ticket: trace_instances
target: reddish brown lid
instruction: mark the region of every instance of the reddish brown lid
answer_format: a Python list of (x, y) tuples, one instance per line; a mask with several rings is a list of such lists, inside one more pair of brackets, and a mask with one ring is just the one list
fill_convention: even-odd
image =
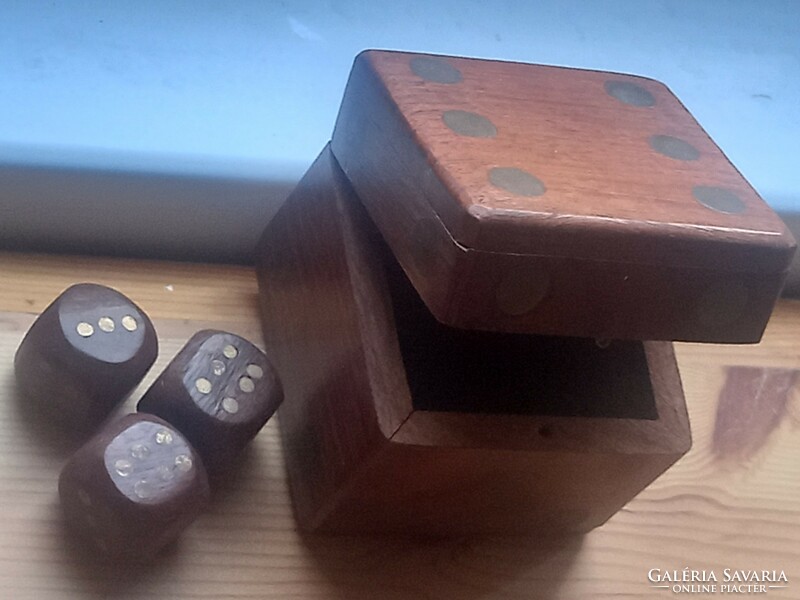
[(334, 154), (417, 290), (438, 319), (455, 327), (620, 338), (745, 342), (759, 340), (795, 249), (795, 242), (785, 227), (665, 85), (650, 79), (612, 73), (514, 63), (369, 50), (356, 58), (333, 137)]

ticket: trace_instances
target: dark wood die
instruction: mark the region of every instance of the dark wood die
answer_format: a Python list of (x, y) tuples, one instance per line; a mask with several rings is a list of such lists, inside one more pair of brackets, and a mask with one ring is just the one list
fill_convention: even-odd
[(142, 379), (157, 357), (158, 347), (156, 332), (148, 316), (127, 297), (113, 289), (98, 284), (82, 283), (70, 287), (57, 297), (42, 313), (30, 328), (18, 349), (15, 358), (15, 373), (19, 390), (35, 405), (66, 425), (83, 430), (97, 425), (123, 400)]
[(160, 416), (178, 428), (199, 452), (211, 475), (221, 475), (226, 472), (246, 445), (252, 440), (276, 410), (283, 397), (282, 387), (275, 371), (265, 354), (248, 341), (234, 334), (212, 330), (204, 330), (195, 334), (175, 357), (138, 403), (138, 410)]
[(175, 428), (158, 417), (141, 413), (128, 415), (107, 425), (74, 454), (62, 471), (59, 481), (59, 494), (68, 526), (87, 540), (93, 549), (111, 558), (128, 558), (146, 561), (176, 538), (198, 515), (208, 503), (210, 494), (207, 476), (201, 460), (189, 443)]

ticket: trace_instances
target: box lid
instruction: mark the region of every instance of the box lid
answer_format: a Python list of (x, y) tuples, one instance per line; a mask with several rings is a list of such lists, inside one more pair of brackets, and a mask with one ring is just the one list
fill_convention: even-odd
[[(724, 341), (758, 340), (794, 251), (795, 241), (782, 223), (669, 89), (658, 81), (629, 75), (539, 65), (369, 50), (356, 57), (333, 137), (334, 154), (426, 303), (439, 319), (454, 326), (567, 334)], [(737, 295), (734, 320), (756, 310), (746, 333), (711, 331), (728, 325), (677, 326), (678, 313), (710, 297), (718, 298)], [(522, 279), (547, 279), (546, 286), (524, 286), (512, 294), (541, 298), (511, 312), (497, 307), (502, 281), (492, 278), (492, 265), (498, 270), (532, 268)], [(583, 315), (574, 326), (542, 317), (540, 302), (591, 301), (592, 290), (602, 287), (608, 307)], [(659, 326), (649, 327), (643, 314), (632, 328), (618, 311), (631, 309), (638, 295), (640, 302), (672, 305), (672, 310), (656, 310)], [(643, 287), (655, 282), (675, 289), (652, 299)], [(615, 281), (628, 268), (638, 279), (626, 285)], [(592, 289), (567, 281), (571, 277), (586, 277), (588, 272)], [(440, 257), (422, 251), (419, 246), (433, 246)], [(485, 288), (482, 297), (472, 297), (474, 286)]]

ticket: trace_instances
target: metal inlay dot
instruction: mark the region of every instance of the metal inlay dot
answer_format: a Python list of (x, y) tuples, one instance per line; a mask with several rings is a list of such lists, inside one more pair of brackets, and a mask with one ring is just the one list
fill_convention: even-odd
[(239, 379), (239, 388), (244, 392), (249, 393), (254, 391), (255, 387), (255, 383), (251, 378), (247, 377), (243, 377)]
[(700, 156), (700, 152), (693, 146), (687, 142), (679, 138), (666, 135), (654, 135), (649, 138), (649, 143), (652, 149), (663, 155), (676, 160), (691, 161), (697, 160)]
[(423, 79), (435, 83), (454, 84), (462, 81), (462, 73), (442, 58), (425, 56), (418, 56), (412, 58), (410, 62), (410, 66), (413, 73)]
[(77, 325), (76, 330), (79, 335), (83, 337), (88, 337), (94, 334), (94, 327), (89, 323), (85, 322), (81, 322)]
[(214, 359), (211, 363), (212, 371), (215, 376), (223, 375), (226, 369), (225, 365), (222, 361)]
[(236, 357), (238, 355), (238, 351), (236, 347), (232, 345), (226, 345), (223, 349), (223, 355), (227, 358), (231, 359)]
[(203, 394), (207, 394), (211, 392), (212, 388), (211, 382), (208, 379), (200, 377), (195, 382), (195, 386), (198, 391)]
[(98, 319), (98, 326), (102, 331), (107, 332), (113, 332), (115, 328), (115, 322), (109, 317), (105, 316)]
[(253, 364), (249, 364), (246, 369), (247, 375), (255, 379), (259, 379), (263, 377), (263, 369), (259, 365)]
[(173, 436), (171, 432), (165, 429), (161, 429), (156, 433), (155, 438), (156, 443), (160, 445), (168, 445), (172, 444), (173, 440)]
[(138, 480), (134, 486), (134, 492), (137, 497), (141, 499), (146, 499), (151, 497), (153, 493), (153, 488), (151, 484), (145, 480)]
[(544, 299), (550, 288), (551, 279), (549, 273), (543, 269), (532, 266), (520, 266), (507, 272), (496, 288), (495, 297), (498, 309), (504, 313), (513, 316), (520, 316), (530, 312)]
[(134, 444), (131, 448), (131, 456), (135, 458), (140, 460), (146, 458), (150, 454), (150, 450), (148, 446), (144, 444)]
[(114, 466), (116, 473), (123, 477), (129, 476), (133, 471), (133, 464), (129, 461), (125, 459), (118, 459), (114, 464)]
[(187, 472), (191, 469), (193, 464), (190, 456), (182, 454), (175, 457), (174, 463), (177, 470), (183, 472)]
[(122, 316), (121, 323), (123, 328), (130, 332), (134, 331), (138, 328), (138, 324), (136, 320), (133, 316), (129, 315)]
[(713, 186), (695, 186), (692, 191), (694, 198), (703, 205), (710, 209), (720, 212), (730, 214), (742, 213), (746, 207), (745, 203), (732, 191), (724, 188)]
[(156, 468), (156, 473), (158, 477), (161, 481), (169, 481), (174, 478), (174, 474), (171, 468), (165, 465), (159, 465), (157, 469)]
[(529, 197), (533, 197), (541, 195), (546, 192), (546, 188), (543, 182), (533, 175), (524, 170), (512, 167), (494, 167), (489, 172), (489, 181), (495, 186), (517, 195)]
[(222, 401), (222, 407), (224, 411), (230, 414), (234, 414), (238, 412), (239, 408), (239, 405), (236, 399), (231, 397), (225, 397)]
[(638, 85), (627, 81), (613, 80), (611, 81), (606, 81), (604, 86), (607, 93), (618, 100), (626, 104), (639, 107), (652, 107), (655, 103), (655, 99), (649, 91)]
[(487, 118), (479, 114), (461, 110), (448, 110), (443, 113), (442, 120), (448, 128), (457, 134), (463, 136), (488, 138), (496, 136), (497, 130), (493, 123)]

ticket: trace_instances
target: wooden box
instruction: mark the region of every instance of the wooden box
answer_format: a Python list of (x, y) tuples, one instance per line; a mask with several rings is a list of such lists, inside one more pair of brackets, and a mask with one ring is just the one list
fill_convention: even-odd
[(267, 351), (283, 380), (285, 397), (279, 417), (296, 517), (303, 529), (343, 532), (396, 532), (429, 535), (585, 531), (602, 523), (690, 448), (687, 414), (670, 342), (615, 341), (606, 346), (587, 339), (464, 330), (441, 324), (431, 315), (371, 220), (331, 152), (326, 148), (266, 229), (257, 251), (260, 297)]
[(650, 79), (612, 73), (514, 63), (369, 50), (356, 58), (332, 139), (333, 152), (362, 202), (431, 312), (443, 323), (464, 328), (618, 339), (753, 342), (760, 340), (796, 246), (791, 234), (665, 85)]

